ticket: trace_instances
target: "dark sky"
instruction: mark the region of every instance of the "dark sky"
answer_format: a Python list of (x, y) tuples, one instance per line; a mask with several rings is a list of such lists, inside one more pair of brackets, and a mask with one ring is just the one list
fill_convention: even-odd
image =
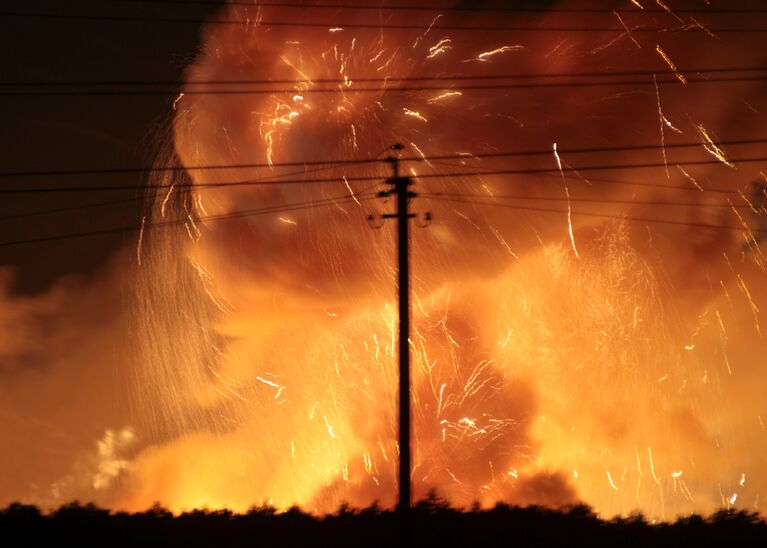
[[(178, 80), (185, 65), (192, 59), (199, 41), (199, 24), (188, 24), (16, 17), (5, 15), (0, 16), (0, 60), (3, 82), (86, 82)], [(145, 166), (151, 162), (152, 142), (169, 115), (172, 97), (153, 96), (104, 97), (4, 97), (0, 100), (2, 116), (0, 171), (35, 171)], [(0, 197), (0, 241), (6, 242), (66, 233), (135, 225), (140, 216), (140, 192), (129, 191), (11, 195)], [(0, 266), (16, 268), (14, 290), (23, 293), (37, 292), (65, 273), (90, 274), (131, 233), (31, 244), (0, 247)], [(113, 1), (82, 1), (50, 2), (31, 1), (13, 4), (13, 11), (27, 13), (118, 15), (202, 19), (216, 11), (216, 1), (197, 6)], [(0, 187), (71, 185), (76, 186), (138, 185), (144, 182), (141, 174), (88, 176), (1, 178)], [(18, 215), (86, 204), (123, 201), (112, 205), (22, 217)], [(11, 4), (3, 4), (3, 8), (11, 12)]]

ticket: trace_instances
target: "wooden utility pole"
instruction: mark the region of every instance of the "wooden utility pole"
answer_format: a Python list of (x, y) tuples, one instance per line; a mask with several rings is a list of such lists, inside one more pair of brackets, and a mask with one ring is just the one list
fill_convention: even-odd
[[(392, 177), (386, 181), (392, 188), (379, 194), (383, 196), (396, 195), (397, 211), (393, 214), (384, 214), (382, 218), (393, 218), (397, 220), (398, 290), (398, 301), (399, 333), (398, 337), (399, 353), (399, 475), (398, 510), (406, 514), (411, 504), (411, 417), (410, 394), (410, 310), (409, 295), (410, 291), (409, 268), (409, 220), (416, 215), (409, 212), (409, 201), (417, 195), (409, 190), (413, 183), (410, 178), (399, 176), (399, 159), (393, 156), (385, 159), (392, 167)], [(392, 150), (401, 150), (402, 145), (393, 145)]]

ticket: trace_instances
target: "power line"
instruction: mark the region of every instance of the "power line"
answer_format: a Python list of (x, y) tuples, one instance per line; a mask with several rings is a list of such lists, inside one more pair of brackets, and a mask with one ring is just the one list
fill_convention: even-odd
[[(391, 11), (465, 12), (514, 13), (578, 13), (611, 14), (615, 12), (626, 14), (668, 14), (666, 10), (659, 8), (647, 8), (630, 10), (626, 9), (575, 8), (491, 7), (432, 6), (418, 5), (369, 5), (332, 3), (312, 4), (289, 2), (259, 2), (257, 6), (251, 1), (235, 0), (228, 0), (229, 5), (251, 7), (268, 7), (314, 9), (337, 9)], [(213, 0), (113, 0), (118, 3), (163, 4), (198, 6), (212, 5), (221, 7), (221, 2)], [(691, 14), (765, 14), (767, 10), (761, 9), (674, 9), (672, 13)]]
[(727, 67), (691, 68), (679, 67), (676, 73), (665, 67), (654, 70), (562, 72), (558, 73), (533, 73), (474, 75), (448, 75), (366, 78), (359, 78), (351, 76), (346, 79), (278, 79), (274, 80), (260, 79), (236, 80), (194, 80), (190, 81), (180, 80), (152, 81), (69, 81), (20, 81), (0, 82), (0, 87), (38, 87), (117, 86), (136, 86), (141, 87), (162, 86), (211, 85), (274, 85), (307, 84), (342, 84), (347, 85), (349, 81), (367, 83), (442, 81), (510, 80), (515, 79), (590, 77), (650, 76), (662, 74), (668, 75), (697, 73), (748, 72), (762, 72), (767, 70), (767, 66), (752, 66), (748, 67)]
[[(429, 198), (448, 197), (461, 197), (482, 199), (521, 200), (535, 201), (574, 202), (609, 204), (644, 205), (715, 208), (734, 208), (752, 209), (752, 205), (736, 204), (666, 201), (622, 200), (555, 197), (544, 197), (524, 195), (475, 194), (440, 192), (431, 192), (429, 193), (420, 193), (419, 197)], [(143, 201), (143, 196), (131, 198), (76, 205), (18, 213), (0, 216), (0, 220), (18, 219), (113, 205)], [(640, 185), (644, 183), (609, 179), (592, 179), (594, 181), (630, 185)], [(662, 188), (671, 188), (681, 190), (688, 190), (700, 193), (700, 189), (689, 187), (665, 186)], [(178, 187), (178, 191), (183, 192), (194, 189), (190, 187)], [(728, 194), (738, 194), (738, 191), (727, 191)], [(559, 178), (559, 174), (550, 176)], [(579, 179), (576, 177), (568, 176), (568, 178)]]
[[(375, 197), (374, 193), (347, 195), (315, 201), (292, 204), (240, 211), (236, 213), (198, 217), (194, 221), (215, 221), (235, 219), (274, 213), (286, 213), (327, 206), (335, 205), (340, 202), (353, 201), (367, 201)], [(128, 232), (137, 232), (147, 228), (179, 226), (189, 222), (189, 219), (181, 219), (147, 223), (118, 228), (113, 228), (49, 236), (19, 240), (0, 242), (0, 247), (7, 247), (26, 244), (39, 243), (104, 235), (121, 234)]]
[[(301, 94), (312, 93), (402, 93), (432, 91), (438, 92), (453, 91), (485, 91), (519, 89), (563, 88), (581, 87), (622, 86), (665, 85), (708, 84), (759, 81), (767, 80), (764, 76), (709, 78), (686, 77), (684, 83), (676, 78), (655, 81), (649, 80), (626, 80), (583, 82), (535, 82), (496, 84), (468, 85), (441, 87), (434, 86), (364, 87), (357, 88), (350, 86), (343, 88), (313, 88), (301, 90)], [(125, 96), (166, 96), (182, 94), (187, 95), (259, 95), (296, 93), (296, 89), (281, 89), (187, 90), (182, 92), (162, 90), (84, 90), (78, 91), (70, 90), (38, 91), (0, 91), (0, 97), (75, 97), (79, 96), (96, 97)]]
[(33, 217), (36, 216), (54, 214), (65, 212), (98, 207), (103, 207), (113, 205), (136, 202), (143, 199), (143, 197), (134, 197), (125, 199), (105, 201), (93, 203), (75, 205), (20, 213), (16, 213), (0, 216), (0, 220), (7, 220)]
[[(92, 169), (55, 170), (45, 171), (12, 171), (0, 172), (0, 177), (25, 177), (93, 175), (147, 173), (164, 173), (234, 169), (245, 169), (311, 166), (326, 166), (327, 169), (380, 162), (382, 160), (375, 158), (362, 159), (302, 161), (275, 163), (219, 164), (192, 166), (173, 166), (135, 167)], [(303, 173), (302, 171), (293, 174)], [(763, 142), (767, 142), (766, 138)]]
[[(368, 176), (300, 179), (253, 180), (204, 183), (195, 183), (195, 189), (234, 187), (243, 187), (286, 184), (322, 184), (326, 183), (345, 184), (353, 182), (381, 180), (379, 175)], [(52, 187), (39, 187), (8, 189), (0, 189), (0, 194), (112, 191), (153, 189), (168, 189), (169, 185), (149, 185), (140, 186), (132, 185), (108, 186)], [(522, 175), (560, 173), (559, 168), (525, 168), (523, 169), (507, 169), (445, 173), (430, 173), (418, 175), (411, 175), (411, 178), (423, 179), (472, 177), (492, 175)], [(705, 160), (624, 164), (580, 166), (570, 166), (567, 171), (597, 171), (635, 169), (664, 168), (668, 165), (719, 165), (721, 160)], [(732, 164), (762, 162), (767, 161), (767, 157), (755, 157), (753, 158), (734, 158), (729, 160)], [(665, 188), (687, 188), (647, 183), (627, 183), (622, 184), (650, 186)], [(707, 189), (711, 192), (733, 193), (734, 191), (723, 189)]]
[[(249, 217), (273, 213), (285, 213), (332, 205), (342, 202), (357, 200), (361, 202), (366, 202), (375, 198), (375, 192), (366, 194), (346, 195), (319, 201), (294, 204), (287, 206), (275, 206), (216, 216), (201, 217), (195, 220), (204, 221), (215, 221)], [(613, 215), (579, 211), (571, 211), (571, 215), (577, 215), (640, 222), (665, 224), (698, 228), (737, 231), (746, 231), (745, 227), (722, 225), (620, 215)], [(134, 225), (129, 227), (113, 228), (12, 241), (0, 242), (0, 247), (39, 243), (130, 232), (136, 232), (142, 229), (142, 225)], [(468, 200), (464, 198), (453, 198), (445, 195), (431, 194), (418, 194), (425, 198), (474, 205), (500, 207), (518, 210), (547, 213), (568, 214), (567, 210)], [(159, 227), (184, 225), (189, 220), (174, 220), (146, 224), (145, 227)], [(767, 233), (767, 229), (749, 228), (747, 229), (753, 233)], [(605, 199), (603, 203), (615, 203)]]
[(745, 204), (717, 203), (685, 202), (654, 200), (608, 199), (600, 198), (548, 197), (516, 195), (499, 195), (434, 192), (429, 193), (419, 193), (418, 197), (435, 199), (444, 198), (471, 198), (491, 200), (520, 200), (531, 201), (585, 203), (617, 205), (647, 205), (665, 207), (690, 207), (713, 208), (733, 208), (753, 210), (753, 205)]
[[(111, 205), (144, 201), (146, 196), (140, 195), (131, 198), (86, 204), (81, 204), (57, 208), (33, 211), (0, 216), (0, 220), (5, 220), (31, 217), (48, 214), (53, 214), (67, 211), (71, 211)], [(276, 176), (262, 178), (262, 180), (267, 180), (282, 176), (291, 175), (296, 175), (324, 171), (340, 166), (327, 166), (308, 170), (296, 171)], [(182, 193), (188, 192), (194, 190), (193, 185), (169, 185), (163, 188), (169, 191), (173, 188)]]
[(625, 220), (635, 222), (644, 222), (654, 224), (664, 224), (697, 228), (736, 231), (749, 231), (753, 233), (767, 233), (767, 228), (746, 228), (742, 226), (722, 225), (682, 221), (631, 216), (627, 216), (604, 214), (571, 210), (566, 210), (526, 206), (485, 202), (477, 202), (463, 199), (446, 197), (440, 198), (434, 198), (431, 199), (457, 202), (466, 204), (488, 206), (500, 207), (517, 210), (547, 213), (567, 214), (610, 219)]
[[(376, 163), (382, 162), (380, 158), (350, 158), (346, 159), (299, 161), (271, 163), (225, 164), (212, 165), (139, 167), (37, 171), (10, 171), (0, 172), (0, 177), (99, 175), (129, 173), (149, 173), (178, 172), (235, 169), (278, 168), (282, 167), (325, 166), (329, 168)], [(552, 155), (552, 149), (541, 149), (524, 151), (507, 151), (488, 153), (470, 152), (442, 155), (411, 156), (400, 158), (400, 162), (484, 159)], [(686, 143), (646, 144), (605, 147), (558, 148), (559, 154), (588, 154), (624, 152), (647, 150), (691, 148), (702, 146), (702, 142), (688, 142)], [(722, 140), (716, 142), (716, 146), (735, 146), (767, 143), (767, 138)], [(282, 174), (272, 178), (286, 175)]]
[[(251, 21), (216, 19), (178, 18), (163, 18), (144, 16), (74, 14), (60, 14), (0, 11), (0, 17), (5, 17), (116, 22), (160, 23), (206, 25), (247, 26), (252, 28), (267, 27), (318, 28), (328, 30), (332, 28), (347, 29), (366, 29), (379, 30), (383, 29), (428, 31), (426, 30), (445, 31), (518, 32), (582, 32), (591, 33), (595, 32), (606, 33), (610, 32), (625, 33), (625, 27), (559, 27), (491, 26), (420, 25), (402, 24), (332, 23), (315, 23), (292, 21)], [(662, 28), (637, 27), (630, 30), (634, 33), (662, 32), (742, 33), (766, 33), (767, 28), (719, 27), (704, 28), (691, 22), (680, 27)]]

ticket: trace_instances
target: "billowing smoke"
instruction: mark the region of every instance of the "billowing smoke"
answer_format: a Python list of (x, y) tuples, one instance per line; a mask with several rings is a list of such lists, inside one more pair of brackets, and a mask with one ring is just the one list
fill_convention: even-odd
[(13, 272), (3, 271), (0, 293), (0, 376), (0, 414), (3, 418), (0, 432), (3, 448), (0, 505), (21, 500), (51, 507), (76, 499), (104, 504), (114, 504), (114, 492), (133, 455), (135, 436), (127, 421), (125, 372), (135, 361), (120, 312), (125, 298), (122, 289), (132, 283), (125, 254), (119, 254), (92, 280), (70, 277), (62, 279), (46, 292), (32, 297), (12, 296)]
[[(414, 211), (432, 213), (432, 224), (413, 233), (414, 490), (418, 498), (435, 488), (456, 505), (507, 503), (559, 506), (583, 500), (606, 514), (640, 509), (657, 518), (733, 505), (757, 509), (767, 481), (759, 465), (765, 448), (762, 317), (767, 288), (758, 232), (763, 226), (759, 163), (730, 164), (758, 154), (758, 146), (714, 145), (717, 141), (759, 138), (763, 92), (758, 82), (694, 83), (712, 74), (678, 72), (686, 84), (667, 85), (675, 70), (758, 65), (756, 39), (745, 34), (712, 36), (687, 15), (659, 14), (644, 19), (646, 26), (678, 29), (650, 34), (609, 12), (592, 19), (597, 28), (627, 24), (628, 32), (464, 32), (438, 29), (450, 25), (576, 26), (572, 15), (557, 13), (507, 14), (350, 12), (320, 20), (328, 27), (293, 28), (268, 25), (270, 21), (299, 17), (296, 12), (236, 5), (216, 17), (242, 24), (208, 26), (176, 108), (168, 145), (157, 163), (177, 163), (188, 171), (152, 181), (164, 187), (148, 196), (147, 224), (177, 221), (177, 229), (146, 229), (138, 249), (138, 289), (130, 324), (141, 349), (130, 364), (133, 413), (129, 430), (101, 433), (93, 482), (110, 484), (110, 505), (137, 510), (159, 501), (175, 510), (203, 506), (246, 508), (259, 502), (330, 512), (342, 502), (392, 505), (396, 490), (396, 352), (393, 226), (374, 229), (368, 220), (394, 207), (374, 197), (390, 169), (385, 163), (284, 167), (284, 162), (383, 158), (394, 142), (425, 161), (403, 163), (407, 174), (431, 176), (416, 179)], [(642, 80), (632, 85), (524, 87), (476, 91), (448, 80), (424, 83), (430, 90), (393, 91), (388, 88), (421, 86), (398, 78), (577, 72), (630, 72), (651, 68), (659, 75), (614, 76), (611, 81)], [(243, 88), (192, 82), (285, 80), (258, 94), (193, 94)], [(572, 149), (609, 147), (627, 143), (657, 144), (655, 149), (573, 154)], [(655, 168), (578, 171), (578, 166), (649, 164)], [(214, 182), (292, 180), (292, 183), (210, 187)], [(473, 176), (454, 174), (511, 169), (553, 172)], [(487, 158), (482, 155), (513, 150), (544, 151), (534, 156)], [(196, 170), (196, 166), (246, 164), (270, 167)], [(390, 24), (431, 25), (429, 30), (389, 29)], [(366, 30), (352, 25), (372, 22), (382, 27)], [(701, 146), (680, 150), (673, 145), (694, 142)], [(434, 155), (458, 155), (453, 160), (432, 160)], [(712, 160), (712, 165), (688, 165), (687, 161)]]

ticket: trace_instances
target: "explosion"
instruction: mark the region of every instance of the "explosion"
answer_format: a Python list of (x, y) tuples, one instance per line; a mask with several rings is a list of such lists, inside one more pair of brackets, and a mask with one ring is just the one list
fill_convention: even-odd
[(341, 504), (393, 506), (397, 494), (395, 228), (370, 224), (394, 207), (377, 196), (390, 172), (385, 160), (393, 143), (403, 144), (403, 172), (415, 180), (412, 209), (434, 222), (412, 232), (413, 497), (436, 490), (454, 505), (539, 504), (556, 507), (583, 501), (605, 515), (641, 510), (654, 519), (733, 506), (758, 509), (767, 481), (760, 463), (766, 440), (761, 309), (767, 297), (760, 233), (765, 229), (764, 159), (758, 157), (763, 103), (761, 84), (744, 80), (713, 84), (718, 68), (757, 66), (757, 38), (748, 34), (717, 34), (718, 17), (699, 20), (672, 7), (638, 18), (639, 2), (623, 3), (592, 20), (621, 32), (459, 31), (455, 27), (501, 26), (537, 29), (575, 26), (566, 1), (550, 12), (510, 13), (329, 10), (309, 27), (275, 25), (300, 11), (229, 4), (206, 26), (199, 55), (187, 69), (185, 87), (173, 102), (172, 130), (157, 165), (185, 168), (153, 175), (137, 250), (138, 292), (131, 321), (141, 348), (131, 372), (133, 420), (120, 442), (132, 448), (130, 459), (116, 454), (114, 434), (101, 444), (113, 463), (99, 466), (103, 483), (120, 479), (109, 505), (134, 511), (158, 501), (174, 511), (206, 506), (245, 510), (258, 503), (330, 513)]

